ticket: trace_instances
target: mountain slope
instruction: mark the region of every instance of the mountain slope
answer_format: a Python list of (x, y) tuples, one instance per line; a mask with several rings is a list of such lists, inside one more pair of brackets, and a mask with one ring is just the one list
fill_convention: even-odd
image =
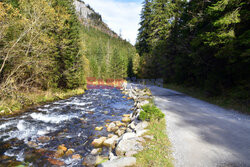
[(96, 12), (88, 5), (86, 5), (84, 1), (77, 0), (73, 0), (75, 1), (73, 2), (76, 10), (76, 12), (81, 23), (85, 25), (85, 26), (89, 26), (97, 29), (113, 37), (117, 37), (118, 39), (118, 35), (113, 31), (109, 28), (107, 24), (103, 22), (102, 17), (101, 15)]

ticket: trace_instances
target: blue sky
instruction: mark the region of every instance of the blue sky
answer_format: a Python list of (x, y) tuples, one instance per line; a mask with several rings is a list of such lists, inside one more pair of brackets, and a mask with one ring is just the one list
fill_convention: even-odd
[(143, 0), (83, 0), (84, 2), (88, 4), (97, 12), (101, 14), (104, 21), (104, 22), (108, 24), (108, 26), (118, 34), (121, 32), (123, 38), (128, 40), (133, 44), (135, 44), (137, 34), (139, 26), (140, 18), (140, 14)]

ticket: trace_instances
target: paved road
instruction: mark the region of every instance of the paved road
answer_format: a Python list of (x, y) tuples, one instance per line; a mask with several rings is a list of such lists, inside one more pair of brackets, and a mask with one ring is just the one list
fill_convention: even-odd
[(166, 120), (167, 132), (173, 147), (173, 155), (175, 159), (175, 167), (215, 167), (217, 166), (222, 167), (233, 167), (250, 166), (250, 116), (240, 114), (234, 111), (224, 109), (200, 100), (192, 98), (183, 94), (167, 89), (156, 87), (151, 87), (151, 90), (155, 98), (156, 105), (166, 114)]

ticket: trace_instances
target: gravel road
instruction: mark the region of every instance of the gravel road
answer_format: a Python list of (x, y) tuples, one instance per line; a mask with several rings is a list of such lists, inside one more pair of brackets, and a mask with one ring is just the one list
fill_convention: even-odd
[(172, 90), (151, 86), (150, 88), (155, 98), (155, 103), (166, 115), (166, 119), (167, 133), (172, 144), (173, 156), (175, 160), (175, 166), (178, 167), (244, 167), (250, 167), (250, 116), (238, 113), (232, 110), (227, 110), (200, 100), (193, 98)]

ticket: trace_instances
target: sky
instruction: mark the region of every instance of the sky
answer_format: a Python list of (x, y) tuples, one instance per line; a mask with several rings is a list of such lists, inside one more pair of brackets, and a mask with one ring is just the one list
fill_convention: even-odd
[(105, 23), (113, 30), (119, 35), (121, 31), (122, 38), (127, 40), (131, 42), (133, 44), (135, 44), (136, 39), (139, 27), (141, 8), (142, 10), (142, 4), (143, 0), (83, 0), (84, 2), (88, 4), (98, 13), (102, 15), (102, 18)]

